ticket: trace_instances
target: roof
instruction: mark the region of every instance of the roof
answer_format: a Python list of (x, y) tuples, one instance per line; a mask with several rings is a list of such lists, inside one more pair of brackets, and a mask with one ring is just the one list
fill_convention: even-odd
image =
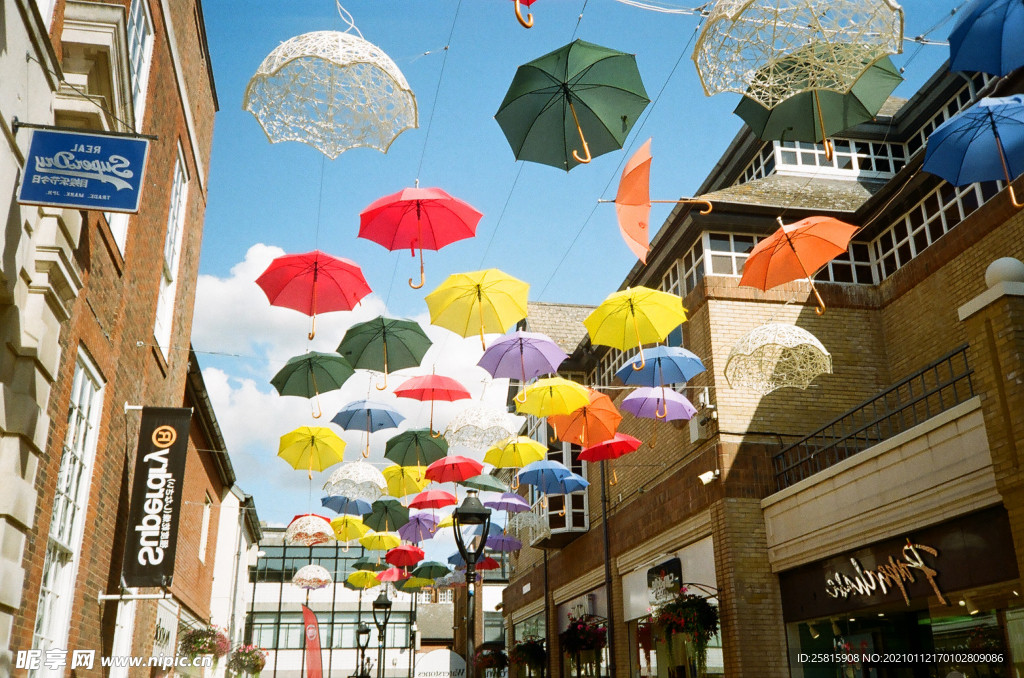
[(883, 104), (876, 115), (879, 116), (892, 117), (907, 103), (907, 99), (895, 96), (890, 96)]
[(805, 209), (835, 212), (854, 212), (885, 185), (885, 181), (849, 180), (791, 176), (772, 174), (766, 177), (727, 187), (701, 196), (715, 203), (720, 202), (786, 209)]
[(527, 331), (543, 333), (548, 336), (565, 352), (571, 354), (587, 332), (583, 322), (586, 317), (592, 312), (595, 306), (552, 303), (542, 302), (528, 302), (528, 314), (526, 320)]
[(198, 423), (212, 449), (204, 451), (211, 454), (220, 479), (224, 486), (230, 488), (235, 484), (236, 477), (221, 430), (218, 423), (194, 348), (190, 344), (188, 371), (186, 381), (186, 392), (195, 409), (194, 416), (198, 416)]

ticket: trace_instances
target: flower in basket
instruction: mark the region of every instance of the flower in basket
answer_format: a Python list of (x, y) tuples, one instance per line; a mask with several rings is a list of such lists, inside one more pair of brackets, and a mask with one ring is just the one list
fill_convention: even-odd
[(692, 642), (696, 651), (699, 675), (703, 675), (706, 670), (707, 645), (718, 631), (719, 623), (718, 609), (702, 596), (686, 593), (684, 588), (675, 599), (658, 607), (651, 616), (655, 627), (669, 641), (673, 635), (680, 635), (687, 641)]
[(228, 661), (227, 670), (236, 675), (243, 674), (248, 674), (256, 678), (266, 665), (267, 655), (259, 648), (253, 645), (242, 645), (233, 651)]
[(475, 665), (480, 670), (493, 669), (500, 673), (509, 667), (509, 659), (504, 651), (493, 649), (481, 649), (475, 656)]
[(570, 616), (568, 628), (559, 637), (561, 646), (564, 653), (570, 656), (576, 656), (583, 652), (598, 651), (604, 648), (606, 644), (605, 625), (585, 617), (575, 618)]
[(547, 653), (545, 647), (545, 642), (542, 638), (530, 636), (514, 644), (508, 655), (509, 661), (516, 666), (523, 666), (536, 671), (541, 669), (547, 662)]
[(230, 642), (225, 632), (216, 626), (185, 630), (180, 639), (179, 644), (181, 654), (193, 658), (203, 655), (212, 655), (216, 659), (225, 656), (230, 650)]

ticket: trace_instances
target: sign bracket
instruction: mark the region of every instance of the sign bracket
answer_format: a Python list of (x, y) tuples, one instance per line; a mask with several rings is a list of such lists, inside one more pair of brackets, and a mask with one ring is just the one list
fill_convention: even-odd
[(173, 595), (168, 592), (164, 592), (152, 594), (106, 594), (101, 591), (98, 595), (98, 601), (101, 603), (111, 601), (157, 600), (166, 600), (173, 599)]
[(19, 128), (48, 130), (70, 132), (75, 133), (126, 138), (142, 138), (156, 141), (160, 138), (155, 135), (150, 135), (138, 133), (130, 133), (69, 127), (65, 126), (56, 126), (22, 122), (14, 115), (11, 124), (12, 134), (16, 136)]

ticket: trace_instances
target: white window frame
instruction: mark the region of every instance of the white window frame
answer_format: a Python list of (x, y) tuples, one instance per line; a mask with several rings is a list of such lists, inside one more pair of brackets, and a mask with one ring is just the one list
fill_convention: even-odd
[[(145, 110), (155, 33), (149, 7), (148, 0), (131, 0), (128, 10), (127, 24), (130, 82), (129, 87), (133, 101), (135, 130), (141, 133)], [(138, 35), (141, 29), (142, 35)]]
[(165, 358), (169, 358), (170, 343), (172, 334), (178, 277), (187, 211), (189, 178), (183, 147), (178, 143), (178, 156), (174, 169), (165, 240), (162, 261), (162, 272), (154, 328), (154, 336)]

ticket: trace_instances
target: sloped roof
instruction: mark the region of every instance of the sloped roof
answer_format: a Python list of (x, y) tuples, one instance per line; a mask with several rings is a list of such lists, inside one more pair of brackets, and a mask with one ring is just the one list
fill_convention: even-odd
[(538, 302), (528, 302), (528, 314), (526, 319), (527, 331), (545, 333), (565, 352), (571, 354), (586, 334), (586, 329), (582, 322), (593, 310), (595, 306), (565, 304)]
[(883, 116), (892, 117), (907, 103), (907, 99), (895, 96), (890, 96), (881, 107), (877, 114), (879, 116)]
[(714, 202), (754, 205), (784, 209), (807, 209), (837, 212), (854, 212), (885, 185), (885, 181), (860, 181), (792, 176), (773, 174), (766, 177), (727, 187), (700, 196)]

